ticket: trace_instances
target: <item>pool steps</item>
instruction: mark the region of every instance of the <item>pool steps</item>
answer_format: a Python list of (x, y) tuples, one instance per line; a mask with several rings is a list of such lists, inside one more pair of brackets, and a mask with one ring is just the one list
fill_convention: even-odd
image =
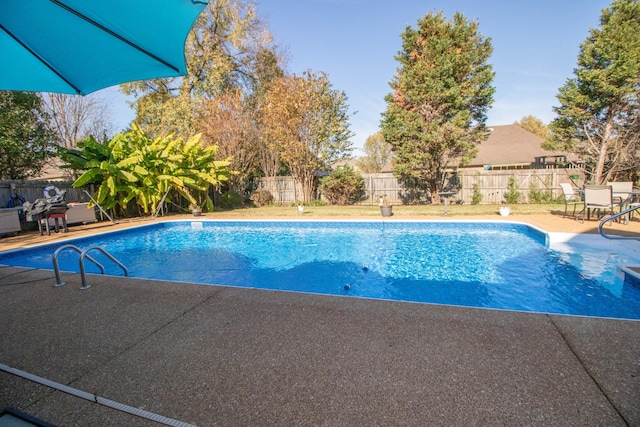
[(623, 282), (626, 285), (634, 286), (640, 289), (640, 266), (619, 266), (617, 270), (617, 275)]

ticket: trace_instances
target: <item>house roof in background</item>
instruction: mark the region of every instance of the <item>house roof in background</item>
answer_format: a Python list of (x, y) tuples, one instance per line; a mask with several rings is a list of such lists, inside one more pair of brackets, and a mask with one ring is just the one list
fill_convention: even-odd
[(38, 175), (30, 178), (30, 180), (45, 181), (66, 181), (73, 180), (71, 174), (71, 170), (60, 167), (65, 163), (57, 157), (53, 157), (48, 159)]
[[(509, 125), (490, 126), (491, 132), (487, 140), (478, 145), (478, 154), (464, 167), (484, 167), (490, 165), (494, 166), (505, 165), (524, 165), (534, 163), (536, 157), (544, 156), (567, 155), (568, 160), (572, 157), (562, 152), (544, 150), (541, 146), (543, 139), (517, 125), (513, 124)], [(382, 168), (381, 172), (392, 172), (392, 163), (389, 163)]]
[(544, 150), (541, 146), (543, 139), (515, 124), (490, 127), (491, 131), (490, 135), (487, 140), (478, 145), (478, 154), (467, 166), (503, 165), (508, 164), (516, 164), (533, 163), (536, 157), (544, 156), (565, 155), (568, 153), (554, 151)]

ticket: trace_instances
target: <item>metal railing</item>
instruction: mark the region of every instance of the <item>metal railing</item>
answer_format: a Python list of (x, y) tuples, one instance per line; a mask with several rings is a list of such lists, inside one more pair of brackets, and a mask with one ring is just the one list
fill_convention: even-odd
[(599, 224), (598, 229), (599, 234), (604, 237), (608, 239), (640, 240), (640, 237), (632, 236), (611, 235), (604, 232), (604, 225), (608, 222), (613, 221), (617, 219), (622, 217), (626, 217), (632, 213), (640, 209), (640, 205), (638, 205), (602, 219)]
[[(53, 263), (56, 280), (56, 284), (53, 286), (58, 287), (63, 286), (67, 283), (62, 282), (59, 268), (58, 257), (61, 252), (66, 249), (71, 249), (75, 251), (80, 254), (82, 253), (82, 250), (76, 246), (71, 244), (66, 244), (61, 246), (54, 252), (53, 257)], [(104, 266), (93, 258), (89, 256), (85, 257), (91, 261), (100, 268), (102, 274), (104, 274), (105, 270)]]
[(53, 259), (54, 270), (56, 278), (56, 283), (54, 286), (58, 287), (66, 284), (62, 282), (59, 269), (58, 258), (59, 253), (66, 249), (72, 249), (80, 254), (79, 263), (82, 285), (79, 289), (89, 289), (90, 285), (87, 284), (86, 277), (85, 263), (84, 262), (85, 258), (94, 263), (100, 269), (101, 274), (105, 274), (105, 270), (104, 266), (88, 254), (89, 251), (94, 250), (98, 250), (109, 259), (117, 265), (122, 268), (125, 276), (128, 276), (128, 269), (119, 261), (103, 248), (98, 246), (91, 246), (83, 250), (74, 245), (68, 244), (60, 247), (54, 252)]

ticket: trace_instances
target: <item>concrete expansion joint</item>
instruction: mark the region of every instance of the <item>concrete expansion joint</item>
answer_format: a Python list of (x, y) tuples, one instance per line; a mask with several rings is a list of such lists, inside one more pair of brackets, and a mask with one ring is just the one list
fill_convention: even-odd
[(551, 315), (547, 315), (551, 323), (567, 347), (571, 352), (584, 371), (589, 377), (593, 383), (606, 399), (612, 408), (625, 423), (628, 427), (630, 424), (625, 418), (623, 414), (615, 404), (615, 403), (609, 396), (606, 390), (602, 386), (590, 370), (587, 365), (582, 359), (569, 340), (555, 321)]

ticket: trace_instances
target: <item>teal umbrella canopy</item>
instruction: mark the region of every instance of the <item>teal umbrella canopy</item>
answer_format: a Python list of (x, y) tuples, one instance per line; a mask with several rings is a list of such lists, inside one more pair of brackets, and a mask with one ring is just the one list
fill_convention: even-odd
[(111, 86), (127, 82), (155, 78), (187, 75), (184, 51), (186, 39), (195, 20), (208, 1), (185, 0), (0, 0), (0, 90), (10, 90), (86, 94)]

